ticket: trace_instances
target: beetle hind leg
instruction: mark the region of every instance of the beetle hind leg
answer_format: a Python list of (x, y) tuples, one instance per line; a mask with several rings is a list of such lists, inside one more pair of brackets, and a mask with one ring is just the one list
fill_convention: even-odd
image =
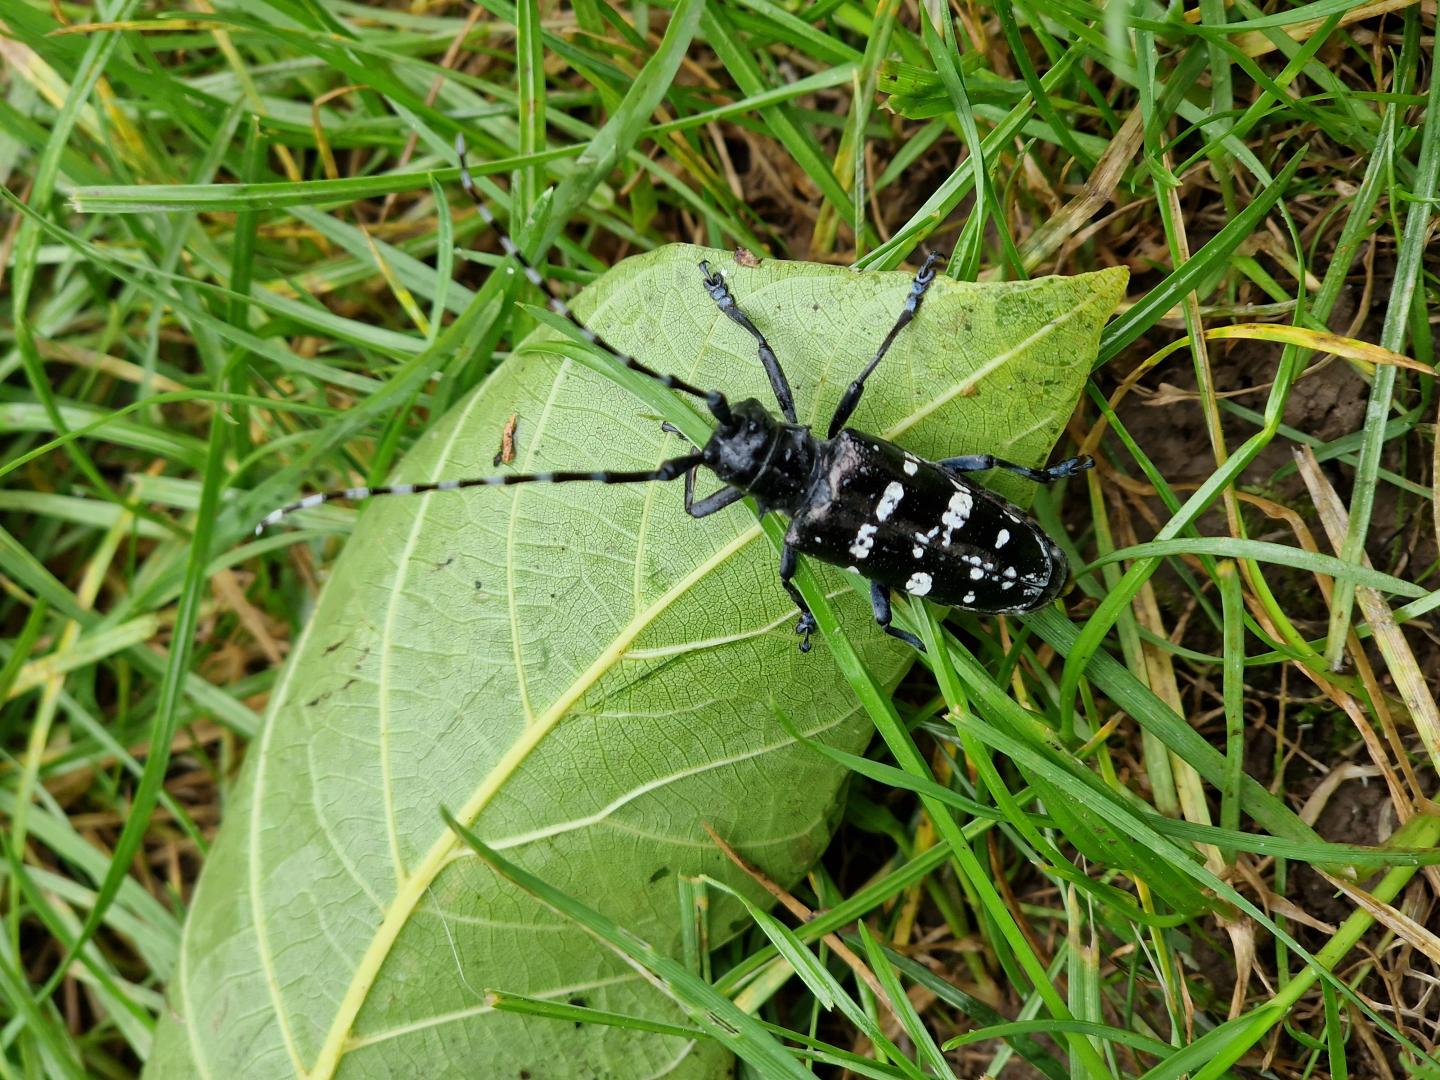
[(1038, 469), (1028, 467), (986, 454), (976, 454), (942, 459), (936, 462), (942, 468), (953, 473), (961, 473), (999, 469), (1005, 470), (1028, 478), (1038, 483), (1051, 483), (1094, 467), (1094, 460), (1087, 455), (1071, 458), (1050, 466)]
[(811, 648), (810, 636), (817, 628), (816, 620), (792, 580), (798, 568), (798, 562), (794, 549), (787, 543), (782, 549), (779, 572), (781, 583), (787, 591), (798, 608), (801, 614), (794, 631), (802, 637), (798, 649), (803, 653), (809, 652)]
[(892, 625), (892, 610), (888, 587), (878, 582), (871, 582), (871, 598), (874, 617), (877, 623), (887, 635), (894, 637), (912, 646), (921, 652), (925, 652), (925, 646), (915, 635)]

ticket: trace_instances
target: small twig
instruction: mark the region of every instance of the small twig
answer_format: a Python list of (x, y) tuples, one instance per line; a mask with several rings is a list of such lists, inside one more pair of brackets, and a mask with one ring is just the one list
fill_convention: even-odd
[[(814, 912), (789, 892), (749, 863), (706, 822), (701, 822), (702, 827), (726, 857), (763, 888), (802, 923), (813, 920)], [(875, 997), (898, 1022), (899, 1014), (876, 977), (866, 964), (832, 931), (821, 938), (859, 979), (864, 981)]]

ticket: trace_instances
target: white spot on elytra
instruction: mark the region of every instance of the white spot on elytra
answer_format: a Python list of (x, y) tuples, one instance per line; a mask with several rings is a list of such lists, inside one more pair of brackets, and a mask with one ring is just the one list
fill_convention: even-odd
[(877, 519), (882, 522), (888, 519), (903, 498), (905, 493), (904, 487), (897, 481), (892, 481), (886, 487), (876, 508), (875, 514)]
[(1004, 571), (1004, 577), (1011, 579), (1016, 579), (1016, 572), (1014, 567), (1007, 567)]
[(858, 566), (852, 564), (847, 567), (848, 572), (853, 573), (858, 575), (860, 572)]
[(903, 468), (907, 475), (914, 476), (918, 470), (918, 465), (915, 461), (907, 459), (903, 464)]
[(906, 591), (913, 595), (923, 596), (929, 593), (932, 583), (931, 575), (921, 572), (917, 572), (910, 577), (906, 584)]
[(918, 559), (924, 556), (924, 547), (917, 545), (913, 547), (912, 552), (913, 557)]
[(1009, 580), (1001, 581), (1001, 590), (1008, 590), (1012, 588), (1015, 582)]
[(943, 541), (944, 546), (950, 546), (953, 531), (962, 527), (967, 523), (973, 508), (973, 498), (967, 490), (956, 490), (949, 501), (948, 507), (942, 516), (942, 523), (946, 526)]
[(995, 541), (994, 546), (997, 550), (1005, 545), (1009, 540), (1011, 535), (1008, 529), (1002, 528), (997, 535)]
[(962, 599), (962, 604), (974, 604), (977, 595), (973, 592), (967, 592)]
[(871, 524), (862, 524), (857, 533), (856, 538), (848, 550), (857, 559), (863, 559), (867, 557), (873, 547), (875, 534), (878, 530), (878, 526)]
[(981, 567), (975, 565), (970, 572), (970, 577), (974, 580), (978, 580), (984, 577), (985, 573)]

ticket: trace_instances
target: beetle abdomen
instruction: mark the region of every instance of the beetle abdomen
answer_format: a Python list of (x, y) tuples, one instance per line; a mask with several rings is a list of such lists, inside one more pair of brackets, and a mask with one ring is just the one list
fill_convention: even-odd
[(797, 551), (848, 569), (871, 580), (953, 607), (988, 613), (1019, 613), (1038, 609), (1054, 600), (1066, 583), (1068, 569), (1064, 554), (1021, 509), (965, 478), (876, 437), (848, 429), (824, 446), (815, 484), (794, 515), (786, 539)]

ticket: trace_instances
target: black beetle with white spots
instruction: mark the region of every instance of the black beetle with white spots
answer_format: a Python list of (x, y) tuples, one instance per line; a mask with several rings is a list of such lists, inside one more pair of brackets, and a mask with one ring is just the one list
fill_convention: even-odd
[[(1033, 469), (986, 454), (927, 461), (883, 439), (843, 427), (860, 400), (866, 382), (906, 325), (914, 318), (935, 275), (936, 255), (930, 254), (916, 275), (897, 319), (873, 357), (843, 394), (823, 440), (796, 419), (793, 395), (779, 360), (764, 336), (740, 308), (723, 276), (701, 261), (702, 285), (722, 312), (752, 335), (783, 418), (777, 418), (754, 398), (731, 404), (722, 392), (701, 389), (620, 353), (584, 324), (560, 298), (549, 297), (549, 309), (570, 321), (587, 341), (611, 353), (627, 367), (703, 401), (717, 424), (706, 445), (645, 472), (567, 471), (504, 474), (427, 483), (351, 488), (308, 496), (271, 513), (257, 527), (257, 533), (292, 512), (335, 500), (459, 490), (468, 487), (561, 482), (638, 483), (684, 479), (684, 507), (693, 518), (707, 517), (750, 495), (762, 512), (779, 511), (791, 518), (779, 564), (780, 579), (799, 609), (800, 650), (808, 652), (816, 621), (792, 581), (803, 553), (869, 579), (874, 617), (887, 633), (923, 650), (915, 636), (891, 625), (891, 589), (954, 607), (982, 613), (1027, 613), (1053, 602), (1067, 584), (1068, 563), (1060, 547), (1021, 509), (968, 479), (966, 474), (1000, 467), (1039, 482), (1051, 482), (1093, 467), (1089, 457), (1072, 458), (1044, 469)], [(531, 283), (546, 292), (545, 280), (501, 229), (480, 196), (466, 166), (463, 142), (457, 140), (463, 188)], [(705, 498), (695, 499), (696, 476), (703, 465), (726, 486)]]

